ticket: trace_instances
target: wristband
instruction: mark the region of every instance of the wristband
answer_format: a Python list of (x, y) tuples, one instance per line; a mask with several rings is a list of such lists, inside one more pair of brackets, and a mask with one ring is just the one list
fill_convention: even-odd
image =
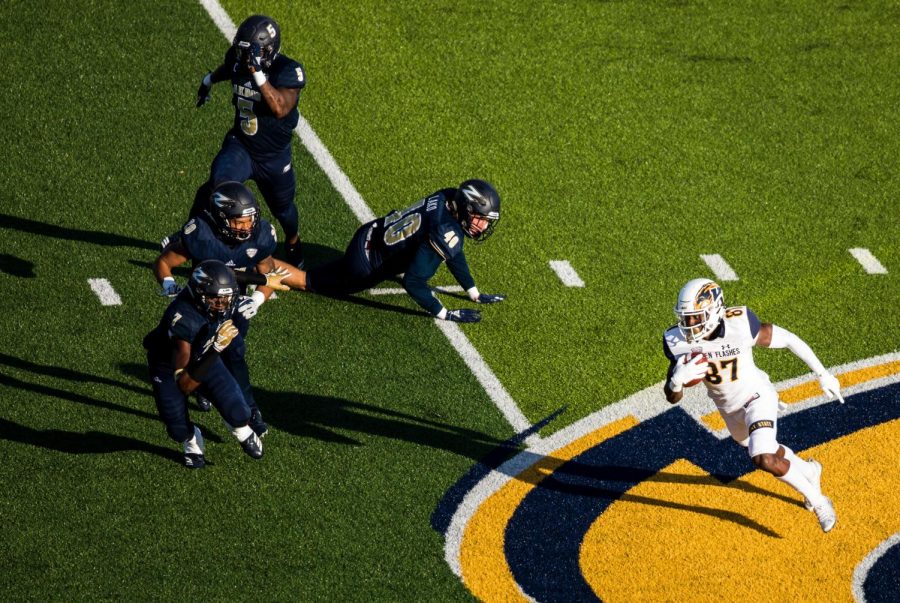
[(255, 71), (252, 75), (253, 79), (256, 84), (259, 89), (266, 83), (267, 79), (265, 75), (262, 71)]
[(670, 379), (668, 383), (669, 389), (672, 393), (677, 393), (682, 391), (683, 387), (684, 386), (680, 385), (676, 386), (671, 379)]
[(266, 275), (253, 271), (245, 271), (241, 270), (239, 271), (235, 271), (235, 276), (239, 285), (243, 286), (251, 284), (254, 285), (266, 285), (267, 281)]
[(258, 308), (266, 301), (266, 297), (262, 291), (256, 290), (251, 296), (251, 297), (255, 303), (257, 308)]
[(212, 76), (211, 71), (204, 76), (204, 77), (202, 81), (202, 84), (207, 87), (211, 87), (212, 83), (211, 74)]
[(176, 282), (174, 278), (170, 276), (171, 277), (166, 277), (162, 279), (161, 286), (162, 284), (163, 289), (167, 289), (171, 286), (175, 286)]

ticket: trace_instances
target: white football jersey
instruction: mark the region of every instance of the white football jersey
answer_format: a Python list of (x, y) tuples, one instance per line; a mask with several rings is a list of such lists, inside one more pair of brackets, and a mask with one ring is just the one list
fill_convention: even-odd
[(772, 388), (768, 375), (755, 365), (752, 351), (760, 323), (754, 314), (743, 305), (726, 309), (722, 327), (715, 331), (711, 339), (688, 343), (677, 326), (669, 328), (664, 335), (664, 351), (671, 362), (686, 354), (701, 352), (708, 358), (709, 366), (704, 382), (708, 395), (723, 412), (733, 412), (757, 397), (763, 390)]

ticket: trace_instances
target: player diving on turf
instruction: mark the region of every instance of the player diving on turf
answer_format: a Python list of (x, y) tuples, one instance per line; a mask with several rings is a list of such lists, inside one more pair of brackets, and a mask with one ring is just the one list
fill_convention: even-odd
[(503, 301), (506, 296), (480, 293), (472, 276), (463, 249), (464, 240), (468, 238), (479, 244), (491, 236), (500, 217), (500, 196), (491, 184), (483, 180), (473, 179), (461, 183), (458, 188), (445, 188), (421, 199), (405, 209), (394, 211), (361, 226), (350, 241), (343, 256), (336, 260), (304, 271), (285, 265), (291, 274), (282, 281), (293, 288), (334, 296), (350, 295), (370, 288), (385, 280), (402, 274), (402, 285), (412, 298), (431, 315), (440, 319), (457, 322), (479, 322), (482, 314), (476, 309), (448, 309), (434, 296), (428, 283), (442, 263), (446, 263), (448, 269), (473, 302), (486, 305)]

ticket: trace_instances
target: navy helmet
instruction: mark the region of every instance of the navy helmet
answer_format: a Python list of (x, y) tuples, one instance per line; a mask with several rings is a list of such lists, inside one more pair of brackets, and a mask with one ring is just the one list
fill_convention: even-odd
[[(249, 240), (256, 230), (259, 224), (260, 206), (253, 193), (246, 185), (236, 181), (227, 181), (221, 183), (214, 189), (210, 199), (209, 213), (222, 238), (228, 243), (237, 243)], [(249, 226), (238, 227), (233, 221), (245, 217), (251, 217)]]
[(238, 296), (238, 286), (234, 272), (221, 261), (217, 260), (205, 260), (195, 267), (187, 284), (196, 306), (210, 317), (219, 320), (224, 320), (230, 318), (235, 307)]
[(233, 40), (233, 46), (240, 57), (246, 54), (250, 49), (251, 45), (256, 44), (260, 47), (263, 68), (267, 70), (280, 52), (281, 36), (280, 28), (275, 20), (263, 15), (252, 15), (242, 22), (237, 31)]
[(483, 180), (477, 179), (469, 179), (460, 184), (454, 197), (449, 203), (450, 208), (464, 230), (465, 234), (477, 242), (484, 241), (493, 234), (494, 228), (500, 217), (500, 195), (491, 184)]

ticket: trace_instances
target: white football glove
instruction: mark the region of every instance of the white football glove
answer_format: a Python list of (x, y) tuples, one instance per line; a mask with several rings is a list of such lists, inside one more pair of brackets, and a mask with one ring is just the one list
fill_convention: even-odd
[(258, 312), (260, 304), (252, 297), (248, 296), (242, 296), (236, 308), (237, 312), (243, 316), (244, 318), (248, 320), (254, 317)]
[(837, 378), (826, 371), (823, 373), (818, 375), (819, 384), (828, 399), (837, 398), (840, 403), (844, 404), (845, 402), (840, 392), (840, 384)]
[(708, 363), (703, 356), (695, 356), (691, 358), (686, 354), (680, 357), (677, 362), (677, 366), (670, 379), (670, 389), (674, 392), (681, 391), (685, 383), (704, 378), (707, 372)]

